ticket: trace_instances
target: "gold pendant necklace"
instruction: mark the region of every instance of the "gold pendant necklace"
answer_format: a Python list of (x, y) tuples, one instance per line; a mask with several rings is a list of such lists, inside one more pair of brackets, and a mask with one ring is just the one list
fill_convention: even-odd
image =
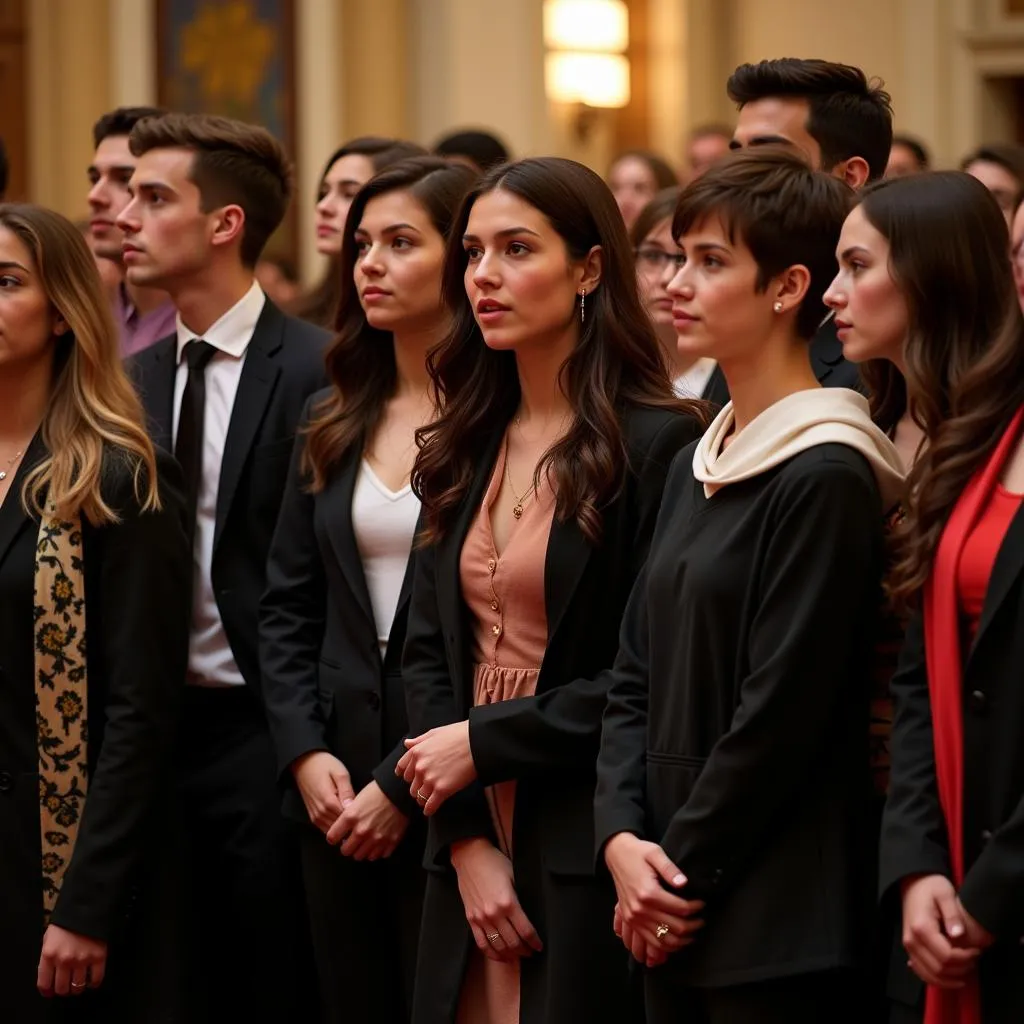
[(0, 470), (0, 482), (4, 481), (7, 477), (10, 470), (18, 460), (23, 455), (24, 449), (23, 450), (16, 452), (14, 456), (8, 461), (7, 466), (4, 470)]
[(506, 450), (505, 475), (511, 491), (515, 500), (515, 504), (512, 509), (512, 513), (515, 519), (519, 521), (524, 513), (524, 503), (535, 490), (536, 482), (521, 496), (517, 494), (510, 475), (508, 455)]

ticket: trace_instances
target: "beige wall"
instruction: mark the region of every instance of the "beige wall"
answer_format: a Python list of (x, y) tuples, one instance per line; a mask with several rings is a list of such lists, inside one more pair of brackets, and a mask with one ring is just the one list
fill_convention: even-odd
[[(543, 82), (542, 0), (297, 0), (297, 157), (303, 213), (302, 268), (307, 279), (320, 270), (309, 229), (317, 179), (327, 154), (347, 137), (372, 132), (406, 135), (428, 144), (447, 128), (477, 124), (494, 126), (520, 155), (550, 153), (575, 157), (603, 170), (614, 146), (614, 117), (598, 116), (587, 138), (577, 136), (573, 111), (547, 103)], [(1014, 127), (1003, 100), (1007, 93), (992, 76), (1024, 74), (1024, 19), (1001, 19), (995, 0), (861, 0), (856, 5), (799, 0), (629, 0), (646, 6), (649, 40), (647, 109), (638, 111), (651, 145), (678, 160), (687, 131), (695, 124), (734, 115), (724, 91), (726, 77), (738, 62), (781, 56), (816, 56), (857, 64), (883, 79), (893, 96), (898, 129), (920, 134), (947, 166), (986, 135), (1007, 136)], [(34, 198), (75, 217), (85, 215), (84, 172), (91, 154), (90, 126), (98, 115), (116, 104), (153, 102), (156, 92), (153, 14), (156, 0), (29, 0), (30, 177)]]

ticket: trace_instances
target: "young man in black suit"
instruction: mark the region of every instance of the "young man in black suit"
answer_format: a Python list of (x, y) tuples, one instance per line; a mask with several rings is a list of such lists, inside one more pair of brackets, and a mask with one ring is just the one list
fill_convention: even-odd
[(220, 117), (170, 114), (138, 122), (129, 139), (137, 164), (131, 180), (132, 200), (116, 221), (124, 236), (123, 260), (131, 284), (166, 289), (178, 308), (177, 331), (137, 356), (132, 368), (158, 443), (173, 450), (184, 471), (194, 547), (194, 601), (179, 760), (178, 804), (174, 840), (181, 842), (185, 1019), (191, 1023), (240, 1019), (309, 1020), (301, 1001), (314, 990), (301, 973), (310, 960), (304, 947), (303, 912), (295, 838), (280, 812), (274, 753), (263, 710), (258, 661), (258, 605), (265, 583), (265, 562), (285, 482), (296, 426), (307, 397), (325, 385), (323, 354), (329, 335), (276, 309), (254, 281), (254, 267), (267, 240), (284, 216), (292, 191), (292, 169), (282, 146), (264, 129)]
[[(731, 145), (732, 150), (767, 144), (786, 145), (799, 150), (816, 170), (826, 171), (856, 190), (884, 175), (892, 143), (892, 100), (879, 84), (868, 80), (861, 68), (815, 59), (781, 58), (738, 66), (728, 80), (727, 93), (740, 110)], [(845, 360), (830, 316), (821, 326), (809, 346), (815, 376), (823, 386), (861, 389), (858, 368)], [(702, 396), (721, 405), (729, 400), (729, 391), (717, 367)]]

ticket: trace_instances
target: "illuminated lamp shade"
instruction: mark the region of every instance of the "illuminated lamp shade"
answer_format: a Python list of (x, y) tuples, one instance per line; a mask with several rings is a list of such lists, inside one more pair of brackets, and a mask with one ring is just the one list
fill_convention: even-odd
[(626, 51), (629, 41), (627, 5), (621, 0), (546, 0), (544, 8), (544, 37), (547, 48), (557, 50), (621, 53)]
[(553, 101), (564, 103), (581, 103), (591, 107), (620, 108), (628, 105), (630, 98), (630, 72), (628, 60), (622, 56), (614, 54), (556, 52), (547, 54), (545, 72), (547, 96)]

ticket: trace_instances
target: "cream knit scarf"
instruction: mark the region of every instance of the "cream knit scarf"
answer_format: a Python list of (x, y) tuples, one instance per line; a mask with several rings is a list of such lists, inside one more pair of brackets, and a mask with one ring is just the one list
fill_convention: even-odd
[(776, 466), (811, 447), (831, 443), (843, 444), (863, 454), (874, 471), (886, 510), (901, 499), (905, 473), (899, 453), (885, 434), (870, 419), (868, 401), (853, 390), (838, 388), (815, 388), (794, 393), (775, 403), (755, 418), (723, 449), (723, 444), (733, 427), (734, 415), (731, 401), (722, 409), (700, 441), (693, 455), (694, 478), (703, 483), (706, 497), (710, 497), (721, 487), (751, 478)]

